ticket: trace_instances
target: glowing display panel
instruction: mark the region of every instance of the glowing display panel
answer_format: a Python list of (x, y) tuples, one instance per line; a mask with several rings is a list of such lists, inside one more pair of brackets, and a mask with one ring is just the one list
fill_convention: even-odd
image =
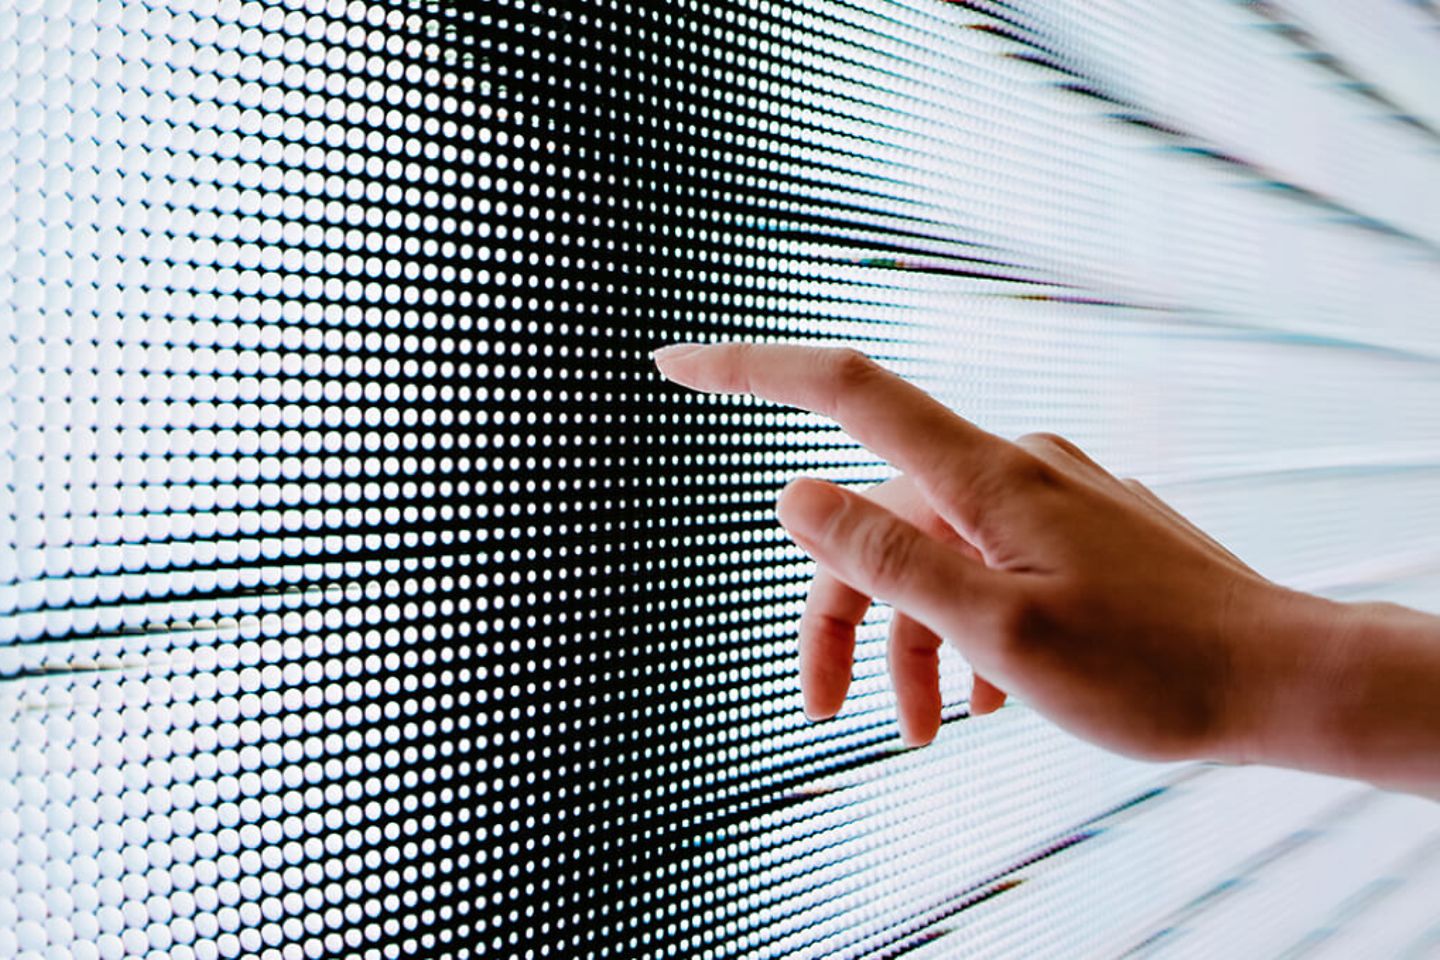
[(862, 628), (851, 700), (838, 718), (812, 726), (801, 714), (793, 636), (811, 566), (774, 522), (774, 495), (795, 474), (868, 485), (887, 468), (820, 418), (743, 399), (693, 395), (660, 382), (647, 353), (672, 340), (779, 339), (858, 346), (995, 432), (1062, 431), (1119, 474), (1139, 476), (1267, 575), (1305, 589), (1440, 607), (1440, 13), (1428, 2), (1180, 2), (782, 0), (405, 3), (200, 0), (0, 0), (0, 956), (34, 958), (754, 957), (1429, 956), (1440, 950), (1440, 811), (1355, 784), (1260, 769), (1131, 764), (1073, 741), (1018, 704), (971, 721), (965, 663), (944, 652), (945, 727), (928, 749), (900, 748), (878, 608)]

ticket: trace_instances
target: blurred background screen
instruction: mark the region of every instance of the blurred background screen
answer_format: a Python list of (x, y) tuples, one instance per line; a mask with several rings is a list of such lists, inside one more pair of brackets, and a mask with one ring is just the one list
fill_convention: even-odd
[(777, 490), (801, 472), (866, 486), (889, 469), (822, 419), (744, 398), (696, 396), (660, 382), (647, 352), (673, 340), (777, 339), (858, 346), (994, 432), (1060, 431), (1118, 474), (1139, 476), (1270, 578), (1311, 591), (1440, 606), (1440, 9), (1426, 0), (974, 0), (413, 0), (0, 0), (0, 957), (43, 958), (870, 958), (1143, 956), (1428, 957), (1440, 954), (1440, 807), (1350, 783), (1250, 767), (1133, 764), (1078, 743), (1019, 705), (970, 721), (966, 664), (945, 651), (945, 725), (932, 747), (902, 750), (884, 661), (884, 607), (863, 625), (851, 698), (838, 718), (812, 726), (801, 714), (793, 635), (811, 566), (773, 520)]

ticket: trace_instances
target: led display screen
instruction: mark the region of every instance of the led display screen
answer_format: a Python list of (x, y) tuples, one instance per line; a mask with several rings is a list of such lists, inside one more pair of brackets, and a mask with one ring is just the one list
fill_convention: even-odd
[(1119, 475), (1139, 477), (1273, 580), (1308, 590), (1440, 609), (1440, 11), (1427, 1), (941, 0), (0, 0), (0, 958), (125, 958), (871, 958), (1147, 956), (1435, 956), (1440, 945), (1440, 807), (1359, 784), (1255, 767), (1132, 763), (1069, 738), (1019, 703), (970, 719), (966, 663), (943, 651), (944, 726), (932, 746), (903, 749), (885, 663), (886, 607), (862, 625), (850, 698), (839, 717), (812, 725), (801, 713), (794, 631), (813, 566), (774, 520), (777, 491), (801, 473), (863, 487), (891, 471), (822, 418), (745, 398), (695, 395), (660, 380), (648, 352), (674, 341), (777, 340), (856, 346), (996, 433), (1063, 432)]

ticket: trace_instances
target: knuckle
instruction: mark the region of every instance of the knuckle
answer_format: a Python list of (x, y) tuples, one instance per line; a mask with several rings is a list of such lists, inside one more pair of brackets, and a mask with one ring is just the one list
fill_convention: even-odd
[(1006, 483), (1039, 488), (1059, 487), (1064, 483), (1065, 475), (1056, 466), (1034, 453), (1024, 449), (1019, 449), (1001, 465), (1001, 473)]
[(747, 392), (749, 385), (748, 371), (754, 354), (754, 346), (747, 342), (737, 342), (728, 345), (725, 369), (726, 385), (729, 390), (736, 392)]
[(903, 583), (911, 574), (911, 566), (914, 555), (914, 541), (900, 526), (892, 522), (869, 522), (861, 533), (861, 555), (872, 574), (878, 582), (888, 586)]
[(1016, 440), (1016, 445), (1036, 455), (1043, 456), (1058, 454), (1075, 459), (1085, 459), (1085, 455), (1076, 444), (1061, 435), (1050, 432), (1032, 432), (1024, 435)]
[(852, 348), (836, 349), (833, 362), (836, 382), (844, 386), (849, 386), (863, 382), (872, 376), (878, 368), (874, 361), (864, 353)]
[(799, 624), (799, 631), (801, 638), (824, 643), (853, 639), (854, 625), (833, 614), (807, 606), (803, 612)]
[(830, 360), (830, 396), (828, 400), (828, 412), (838, 420), (848, 416), (852, 406), (866, 402), (864, 397), (866, 386), (882, 369), (866, 354), (852, 348), (837, 348), (832, 351), (833, 356)]
[(1017, 439), (1016, 444), (1028, 449), (1068, 449), (1071, 445), (1066, 439), (1055, 433), (1042, 431), (1028, 433)]

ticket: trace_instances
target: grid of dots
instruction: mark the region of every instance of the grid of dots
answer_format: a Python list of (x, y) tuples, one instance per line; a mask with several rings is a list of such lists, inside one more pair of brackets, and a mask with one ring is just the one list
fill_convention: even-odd
[(900, 750), (885, 666), (883, 609), (863, 626), (851, 700), (838, 720), (809, 726), (800, 714), (792, 634), (810, 568), (773, 521), (774, 494), (801, 471), (863, 485), (888, 470), (819, 418), (731, 397), (698, 397), (660, 383), (647, 352), (675, 339), (799, 339), (861, 346), (999, 433), (1060, 429), (1119, 471), (1143, 476), (1273, 577), (1337, 595), (1424, 597), (1440, 556), (1440, 108), (1414, 92), (1440, 89), (1440, 22), (1427, 5), (1385, 0), (1368, 33), (1404, 34), (1401, 68), (1351, 38), (1345, 17), (1275, 2), (652, 0), (0, 0), (0, 958), (637, 958), (1042, 956), (1216, 949), (1239, 916), (1265, 916), (1265, 949), (1318, 949), (1336, 930), (1382, 928), (1397, 950), (1440, 942), (1422, 891), (1440, 864), (1440, 816), (1359, 787), (1267, 771), (1134, 765), (1070, 741), (1019, 705), (970, 722), (966, 665), (945, 651), (945, 731), (926, 751)]

